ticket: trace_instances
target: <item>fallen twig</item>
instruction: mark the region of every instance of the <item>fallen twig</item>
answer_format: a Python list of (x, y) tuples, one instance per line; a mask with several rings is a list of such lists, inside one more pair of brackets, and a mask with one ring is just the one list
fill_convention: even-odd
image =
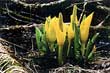
[(97, 8), (108, 12), (109, 16), (110, 14), (110, 7), (99, 5), (98, 4)]
[[(36, 3), (31, 4), (23, 2), (19, 0), (10, 0), (13, 2), (17, 4), (23, 5), (25, 7), (29, 7), (33, 8), (31, 7), (35, 8), (42, 7), (40, 8), (45, 7), (47, 7), (55, 5), (62, 4), (62, 3), (70, 1), (71, 3), (71, 0), (60, 0), (47, 3), (43, 3), (41, 4), (36, 2)], [(72, 4), (71, 5), (66, 8), (68, 8), (72, 7), (74, 4), (84, 4), (85, 2), (89, 3), (96, 2), (104, 1), (102, 0), (89, 0), (91, 1), (86, 1)], [(74, 2), (74, 1), (73, 0), (73, 2)]]
[(26, 28), (39, 27), (40, 27), (44, 24), (37, 24), (35, 23), (33, 24), (21, 25), (9, 26), (8, 27), (0, 28), (0, 31), (5, 30), (13, 30), (23, 28), (25, 29)]
[(77, 3), (72, 4), (69, 6), (64, 9), (66, 9), (70, 8), (74, 6), (74, 4), (78, 5), (81, 4), (89, 3), (98, 2), (102, 2), (104, 0), (90, 0), (92, 1), (85, 0), (87, 1)]
[(20, 49), (25, 49), (25, 48), (21, 46), (14, 43), (8, 41), (2, 38), (0, 38), (0, 43), (3, 42), (5, 42), (17, 47), (22, 48)]
[(87, 4), (87, 2), (85, 2), (83, 6), (83, 9), (81, 14), (80, 15), (78, 26), (80, 26), (80, 23), (82, 18), (84, 14), (85, 8)]
[[(11, 30), (22, 29), (23, 27), (23, 29), (35, 27), (39, 27), (39, 29), (42, 25), (43, 27), (43, 24), (39, 24), (33, 23), (34, 24), (21, 25), (16, 25), (12, 26), (2, 27), (1, 26), (0, 31), (7, 30)], [(99, 22), (99, 24), (95, 26), (92, 26), (89, 28), (94, 29), (110, 29), (110, 26), (99, 26), (100, 24)], [(69, 24), (71, 23), (64, 23), (68, 25)], [(102, 23), (101, 22), (101, 24), (102, 24)]]
[[(10, 10), (9, 9), (6, 3), (6, 9), (3, 9), (3, 10), (6, 10), (8, 15), (13, 19), (17, 21), (24, 22), (24, 23), (30, 23), (30, 22), (39, 22), (40, 23), (44, 21), (37, 19), (36, 20), (32, 18), (29, 17), (23, 16), (22, 15), (16, 13)], [(25, 19), (25, 21), (20, 19), (19, 18)], [(14, 17), (13, 15), (15, 15)], [(17, 16), (17, 18), (15, 16)], [(13, 14), (13, 15), (10, 14)], [(18, 18), (18, 17), (20, 17)]]
[[(97, 25), (94, 27), (93, 26), (91, 27), (95, 29), (100, 28), (104, 28), (104, 26), (102, 25), (110, 16), (109, 14), (108, 14), (103, 21), (102, 21)], [(110, 28), (108, 27), (107, 27), (108, 29)]]
[(42, 4), (38, 3), (30, 4), (23, 2), (19, 0), (10, 0), (13, 2), (17, 4), (23, 5), (25, 7), (35, 8), (42, 7), (46, 7), (55, 5), (60, 4), (64, 2), (66, 2), (66, 0), (60, 0), (48, 3), (44, 3)]

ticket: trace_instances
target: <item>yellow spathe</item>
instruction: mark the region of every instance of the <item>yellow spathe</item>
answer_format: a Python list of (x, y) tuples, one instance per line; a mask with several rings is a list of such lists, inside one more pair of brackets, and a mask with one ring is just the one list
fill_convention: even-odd
[(70, 17), (71, 21), (70, 24), (68, 28), (68, 39), (69, 41), (74, 38), (75, 31), (74, 30), (73, 26), (74, 24), (78, 25), (77, 12), (77, 7), (78, 6), (74, 5), (73, 10), (73, 12), (71, 16)]
[(45, 23), (45, 25), (46, 37), (49, 42), (53, 42), (57, 39), (56, 38), (55, 25), (57, 25), (58, 21), (58, 18), (55, 17), (53, 18), (48, 22), (48, 19)]
[(80, 29), (80, 35), (81, 41), (82, 43), (86, 43), (87, 40), (89, 35), (89, 30), (92, 19), (94, 13), (91, 13), (90, 15), (81, 22)]
[[(64, 42), (65, 42), (66, 32), (67, 27), (63, 22), (63, 17), (61, 13), (59, 13), (59, 22), (56, 26), (56, 34), (57, 42), (59, 46), (63, 46)], [(66, 28), (66, 29), (65, 30), (65, 28)]]

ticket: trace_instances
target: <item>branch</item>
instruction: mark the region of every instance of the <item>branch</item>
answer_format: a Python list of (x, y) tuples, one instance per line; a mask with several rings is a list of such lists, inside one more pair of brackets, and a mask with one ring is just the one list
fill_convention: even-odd
[[(19, 4), (25, 7), (32, 7), (30, 8), (34, 7), (35, 8), (42, 7), (40, 8), (44, 7), (53, 6), (54, 5), (61, 4), (68, 1), (68, 2), (71, 1), (69, 2), (74, 2), (74, 0), (73, 1), (69, 0), (60, 0), (52, 2), (46, 3), (42, 3), (42, 4), (35, 2), (37, 3), (32, 4), (26, 3), (19, 0), (10, 0), (13, 2), (17, 4)], [(84, 4), (85, 2), (89, 3), (96, 2), (100, 2), (104, 0), (89, 0), (91, 1), (86, 1), (78, 3), (71, 4), (69, 7), (66, 8), (72, 7), (74, 4)]]
[(56, 5), (59, 4), (66, 2), (66, 0), (60, 0), (48, 3), (39, 4), (41, 3), (30, 4), (23, 2), (19, 0), (10, 0), (13, 2), (17, 4), (19, 4), (25, 7), (35, 8), (42, 7), (40, 8), (45, 7)]
[(2, 38), (0, 38), (0, 43), (4, 42), (7, 43), (11, 44), (12, 45), (20, 48), (24, 50), (25, 50), (25, 48), (21, 46), (14, 43), (8, 41)]
[(83, 9), (81, 14), (80, 15), (78, 26), (80, 26), (80, 23), (82, 18), (84, 14), (85, 8), (87, 4), (87, 2), (85, 2), (83, 6)]
[[(91, 27), (95, 29), (100, 28), (106, 28), (102, 25), (110, 16), (109, 14), (108, 14), (103, 21), (102, 21), (97, 25), (94, 27), (93, 26)], [(108, 29), (110, 28), (108, 27), (107, 27)]]
[[(36, 21), (35, 19), (29, 17), (23, 16), (22, 15), (18, 14), (8, 9), (8, 7), (6, 3), (6, 9), (1, 9), (8, 12), (7, 13), (11, 18), (17, 21), (24, 22), (24, 23), (29, 23), (33, 21), (33, 22), (39, 22), (40, 23), (43, 22), (43, 20), (39, 20), (38, 18)], [(13, 14), (12, 16), (11, 14)], [(13, 15), (15, 15), (14, 17)], [(20, 20), (19, 18), (21, 18)], [(24, 20), (22, 20), (23, 18)], [(15, 17), (15, 16), (17, 16)], [(16, 18), (17, 17), (17, 18)], [(25, 21), (24, 21), (25, 20)], [(26, 20), (27, 20), (27, 21)]]
[(110, 8), (106, 6), (104, 6), (98, 5), (97, 8), (104, 10), (106, 10), (110, 12)]
[(110, 14), (110, 7), (99, 5), (98, 4), (97, 8), (108, 12), (109, 16)]
[(88, 3), (98, 2), (102, 2), (104, 0), (95, 0), (91, 1), (93, 0), (88, 1), (86, 0), (87, 1), (76, 3), (69, 5), (71, 6), (66, 7), (66, 9), (70, 8), (74, 6), (74, 4), (78, 5)]
[[(2, 26), (0, 29), (0, 31), (7, 30), (13, 30), (23, 28), (25, 29), (26, 28), (39, 27), (39, 29), (42, 25), (43, 27), (43, 24), (39, 24), (33, 23), (34, 24), (21, 25), (9, 26), (3, 28)], [(109, 13), (104, 19), (104, 20), (99, 23), (99, 24), (95, 26), (91, 26), (92, 29), (110, 29), (110, 26), (105, 26), (101, 25), (110, 17)], [(65, 24), (69, 25), (71, 23), (65, 23)]]
[[(34, 24), (21, 25), (9, 26), (5, 27), (1, 27), (0, 30), (0, 31), (7, 30), (13, 30), (22, 28), (26, 29), (26, 28), (39, 27), (39, 29), (42, 25), (43, 27), (43, 24), (39, 24), (33, 23)], [(97, 26), (92, 26), (89, 28), (96, 29), (110, 29), (110, 26), (101, 26), (95, 25)], [(68, 25), (69, 24), (71, 23), (64, 23)], [(99, 23), (99, 25), (100, 25), (100, 24)]]

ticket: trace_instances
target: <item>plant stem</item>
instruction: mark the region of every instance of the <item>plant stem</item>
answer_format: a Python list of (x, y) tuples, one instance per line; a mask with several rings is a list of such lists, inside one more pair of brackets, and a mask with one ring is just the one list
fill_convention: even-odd
[(63, 63), (63, 55), (62, 54), (63, 50), (63, 46), (59, 46), (58, 51), (58, 61), (59, 65), (62, 65)]
[(82, 49), (81, 47), (82, 52), (82, 56), (84, 56), (85, 51), (86, 47), (85, 49), (85, 43), (82, 43)]
[(71, 41), (70, 39), (69, 41), (67, 53), (67, 58), (69, 55), (70, 49)]
[(55, 43), (50, 43), (50, 51), (53, 52), (54, 52), (54, 46), (53, 48), (54, 44)]

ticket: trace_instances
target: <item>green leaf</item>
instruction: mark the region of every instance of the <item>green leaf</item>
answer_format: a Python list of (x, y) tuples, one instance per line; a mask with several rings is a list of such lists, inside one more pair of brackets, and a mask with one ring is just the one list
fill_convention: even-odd
[(35, 29), (35, 33), (37, 46), (38, 49), (41, 49), (41, 44), (42, 46), (41, 41), (42, 34), (38, 27), (37, 26)]
[[(63, 46), (63, 56), (65, 60), (67, 60), (65, 59), (69, 56), (67, 56), (68, 46), (69, 42), (68, 44), (68, 40), (67, 35)], [(72, 51), (72, 53), (73, 53), (73, 52)], [(69, 54), (70, 56), (70, 53)]]
[[(47, 53), (49, 50), (49, 49), (48, 45), (46, 41), (45, 34), (42, 34), (43, 30), (43, 28), (40, 30), (37, 26), (35, 29), (36, 37), (36, 39), (37, 47), (39, 51), (42, 55)], [(41, 31), (42, 31), (42, 32), (41, 33)]]
[[(88, 58), (89, 60), (90, 56), (91, 58), (93, 54), (91, 52), (95, 41), (99, 34), (100, 33), (96, 33), (90, 41), (90, 38), (87, 44), (86, 51), (85, 55), (87, 59)], [(89, 59), (88, 57), (89, 55)]]
[(41, 41), (43, 52), (47, 53), (46, 52), (48, 53), (50, 51), (48, 43), (46, 39), (46, 38), (45, 34), (42, 34), (42, 38)]
[(81, 56), (81, 52), (80, 47), (81, 47), (80, 42), (80, 37), (79, 33), (80, 35), (79, 31), (80, 31), (78, 27), (78, 25), (77, 27), (75, 23), (74, 25), (75, 29), (74, 27), (75, 31), (74, 44), (74, 54), (76, 59), (79, 60)]
[(89, 38), (87, 45), (85, 52), (85, 54), (86, 58), (87, 58), (89, 54), (92, 50), (91, 50), (93, 47), (93, 43)]
[(96, 50), (96, 47), (95, 44), (92, 50), (88, 56), (88, 60), (91, 61), (89, 60), (93, 60), (94, 54)]
[(88, 59), (89, 61), (93, 59), (93, 57), (94, 53), (92, 52), (88, 55)]

